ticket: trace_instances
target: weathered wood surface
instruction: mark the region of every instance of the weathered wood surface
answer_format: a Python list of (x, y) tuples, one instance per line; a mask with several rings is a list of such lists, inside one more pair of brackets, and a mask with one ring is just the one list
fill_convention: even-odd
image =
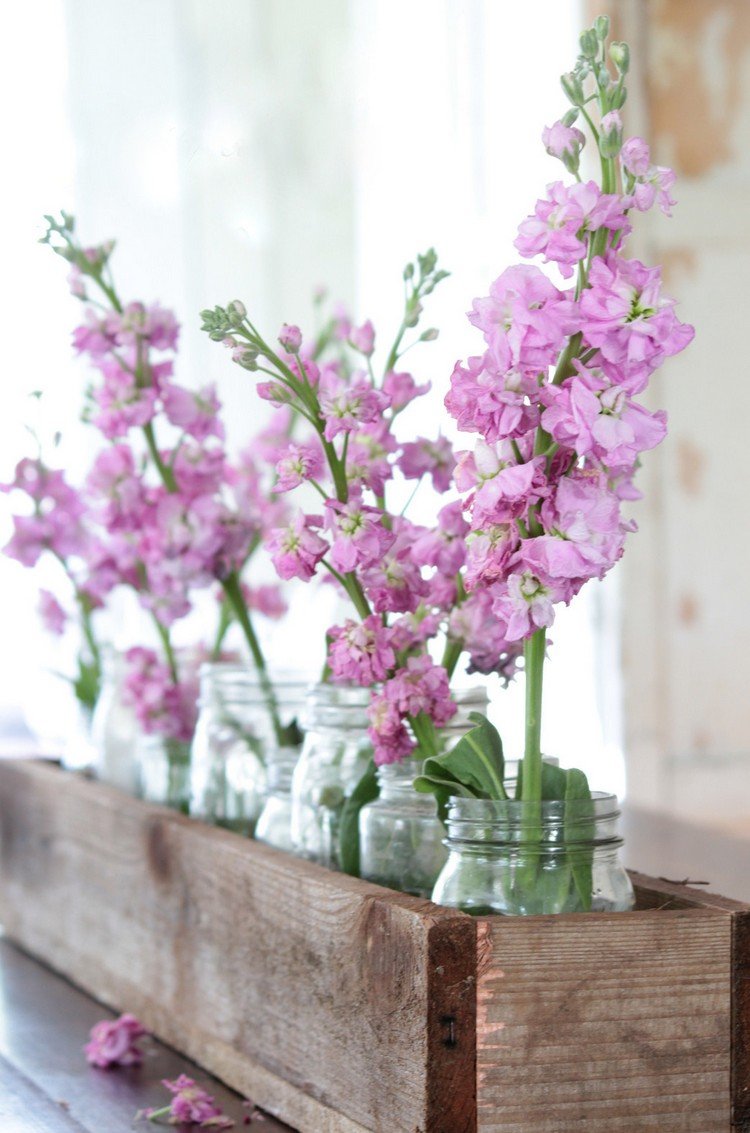
[(632, 914), (519, 918), (473, 918), (327, 871), (41, 765), (0, 764), (0, 915), (10, 935), (109, 1004), (137, 1012), (154, 1032), (304, 1133), (579, 1133), (750, 1133), (750, 907), (677, 884), (635, 875), (639, 908)]
[[(148, 1133), (149, 1125), (134, 1126), (134, 1116), (138, 1110), (165, 1105), (170, 1097), (160, 1082), (186, 1074), (198, 1081), (215, 1098), (225, 1114), (234, 1120), (237, 1133), (241, 1133), (250, 1110), (242, 1104), (244, 1100), (174, 1051), (153, 1040), (141, 1040), (145, 1058), (142, 1066), (105, 1071), (88, 1066), (81, 1051), (93, 1024), (109, 1014), (104, 1007), (6, 941), (0, 939), (0, 1005), (3, 1023), (0, 1029), (0, 1131), (6, 1133), (130, 1133), (139, 1128)], [(294, 1133), (289, 1127), (264, 1114), (250, 1129), (265, 1133)]]
[(320, 869), (270, 849), (126, 797), (116, 791), (39, 764), (0, 765), (1, 918), (8, 935), (108, 1004), (135, 1012), (154, 1033), (304, 1133), (353, 1133), (360, 1130), (387, 1130), (391, 1133), (472, 1133), (475, 1128), (475, 923), (463, 915)]

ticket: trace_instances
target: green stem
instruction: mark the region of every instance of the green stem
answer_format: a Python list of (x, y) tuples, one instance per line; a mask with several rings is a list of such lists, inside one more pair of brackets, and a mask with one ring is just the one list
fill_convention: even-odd
[(522, 801), (527, 802), (541, 802), (541, 779), (542, 773), (541, 730), (543, 680), (543, 671), (546, 648), (546, 630), (542, 628), (525, 640), (524, 647), (525, 679), (525, 742), (523, 768)]
[(143, 427), (143, 431), (151, 457), (168, 492), (173, 493), (177, 492), (177, 482), (172, 468), (164, 462), (159, 452), (152, 423), (150, 422)]
[(237, 621), (241, 627), (255, 664), (261, 689), (279, 746), (284, 746), (284, 729), (279, 713), (274, 690), (268, 674), (265, 660), (256, 635), (243, 597), (239, 578), (235, 571), (222, 580), (222, 586), (227, 600)]

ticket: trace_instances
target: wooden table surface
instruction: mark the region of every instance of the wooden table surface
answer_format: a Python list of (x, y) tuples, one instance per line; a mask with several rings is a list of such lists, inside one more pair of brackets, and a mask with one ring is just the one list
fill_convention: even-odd
[[(212, 1094), (225, 1113), (234, 1119), (237, 1132), (247, 1129), (251, 1133), (289, 1133), (289, 1127), (267, 1116), (244, 1123), (250, 1111), (241, 1104), (244, 1100), (182, 1056), (153, 1039), (141, 1044), (146, 1054), (142, 1067), (101, 1070), (87, 1066), (82, 1050), (92, 1024), (113, 1014), (8, 942), (0, 939), (0, 1133), (131, 1133), (165, 1128), (145, 1121), (133, 1122), (138, 1109), (167, 1105), (170, 1096), (160, 1082), (186, 1073)], [(192, 1133), (197, 1126), (170, 1126), (179, 1133)]]
[[(207, 1088), (241, 1131), (247, 1127), (242, 1099), (180, 1055), (153, 1040), (142, 1068), (101, 1071), (87, 1066), (81, 1049), (94, 1022), (112, 1013), (6, 941), (0, 940), (0, 1133), (120, 1133), (159, 1128), (146, 1122), (134, 1124), (136, 1110), (166, 1104), (168, 1098), (160, 1080), (186, 1073)], [(750, 829), (747, 841), (675, 820), (626, 807), (624, 819), (626, 865), (652, 875), (676, 881), (706, 882), (712, 891), (750, 902)], [(277, 1133), (290, 1128), (269, 1117), (254, 1120), (249, 1130), (261, 1133)], [(178, 1133), (195, 1127), (177, 1126)]]

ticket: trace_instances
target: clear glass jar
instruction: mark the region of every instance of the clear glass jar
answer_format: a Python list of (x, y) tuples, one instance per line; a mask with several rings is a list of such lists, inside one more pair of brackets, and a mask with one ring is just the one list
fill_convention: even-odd
[(139, 795), (147, 801), (171, 807), (185, 814), (189, 813), (190, 795), (190, 743), (154, 734), (146, 735), (141, 734), (138, 739), (136, 747), (139, 776)]
[(338, 836), (343, 805), (367, 769), (373, 753), (368, 731), (369, 722), (366, 711), (370, 701), (370, 690), (366, 688), (320, 684), (308, 693), (305, 717), (305, 737), (301, 755), (292, 779), (292, 845), (295, 853), (333, 869), (340, 868)]
[[(301, 713), (306, 682), (282, 677), (272, 680), (272, 699), (255, 669), (245, 665), (221, 662), (201, 666), (199, 714), (192, 746), (191, 797), (190, 812), (194, 817), (251, 836), (266, 799), (268, 762), (279, 749), (278, 729), (290, 729)], [(297, 758), (299, 746), (291, 743), (288, 756)]]
[(616, 796), (594, 793), (592, 800), (560, 801), (527, 802), (452, 798), (447, 822), (449, 858), (436, 883), (432, 897), (436, 903), (460, 909), (470, 914), (528, 915), (594, 911), (617, 912), (632, 909), (634, 901), (632, 885), (618, 855), (623, 839), (616, 834), (619, 813)]
[[(417, 756), (396, 764), (380, 766), (377, 772), (380, 793), (378, 798), (362, 807), (359, 817), (360, 852), (360, 876), (382, 885), (419, 896), (430, 897), (436, 880), (447, 859), (444, 827), (438, 816), (434, 795), (416, 793), (412, 781), (420, 773), (423, 760), (417, 752)], [(448, 752), (474, 725), (468, 713), (487, 711), (487, 693), (482, 687), (452, 692), (458, 709), (452, 720), (439, 732), (441, 751)]]
[(266, 799), (255, 829), (255, 838), (284, 851), (293, 852), (291, 827), (292, 821), (292, 784), (293, 774), (300, 755), (300, 748), (291, 749), (286, 748), (271, 752), (267, 767), (267, 790)]
[(108, 648), (103, 651), (102, 687), (93, 715), (91, 726), (91, 737), (95, 749), (94, 772), (98, 779), (132, 795), (139, 794), (139, 767), (136, 755), (136, 747), (139, 730), (138, 722), (133, 707), (124, 703), (122, 695), (127, 669), (124, 653)]

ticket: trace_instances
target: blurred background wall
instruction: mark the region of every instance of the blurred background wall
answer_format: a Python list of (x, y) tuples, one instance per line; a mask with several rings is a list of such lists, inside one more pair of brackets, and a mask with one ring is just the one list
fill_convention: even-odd
[[(124, 293), (173, 305), (184, 322), (181, 380), (217, 380), (237, 444), (258, 425), (259, 402), (247, 393), (247, 379), (199, 334), (197, 311), (241, 296), (265, 327), (310, 320), (312, 289), (322, 282), (364, 317), (387, 329), (397, 313), (402, 264), (433, 243), (453, 275), (436, 294), (429, 321), (441, 327), (441, 339), (416, 367), (437, 391), (420, 429), (451, 431), (440, 406), (454, 360), (476, 349), (464, 312), (510, 261), (516, 225), (560, 169), (540, 145), (540, 132), (566, 109), (557, 78), (572, 65), (582, 22), (607, 8), (576, 0), (291, 0), (30, 0), (14, 8), (1, 50), (5, 138), (18, 173), (4, 187), (6, 266), (3, 311), (14, 311), (6, 343), (9, 411), (0, 424), (3, 479), (29, 443), (22, 424), (33, 409), (47, 433), (62, 427), (61, 461), (75, 473), (90, 457), (88, 434), (75, 423), (85, 374), (70, 358), (69, 333), (79, 313), (48, 250), (35, 247), (40, 215), (63, 206), (75, 212), (87, 241), (118, 237), (117, 269)], [(663, 447), (645, 458), (639, 481), (646, 498), (635, 510), (641, 530), (605, 585), (591, 585), (555, 626), (544, 739), (547, 750), (589, 769), (596, 784), (623, 791), (643, 805), (690, 813), (706, 822), (743, 825), (750, 811), (750, 607), (744, 599), (750, 564), (744, 461), (749, 392), (742, 368), (749, 239), (744, 199), (750, 92), (750, 6), (742, 0), (608, 0), (617, 36), (630, 40), (635, 64), (625, 126), (650, 138), (655, 158), (678, 171), (676, 218), (642, 217), (638, 251), (664, 266), (668, 292), (679, 296), (681, 317), (698, 325), (696, 342), (654, 382), (653, 403), (668, 407), (672, 431)], [(36, 587), (17, 564), (1, 563), (0, 612), (9, 631), (0, 659), (5, 716), (39, 701), (38, 671), (53, 663), (32, 618)], [(495, 713), (514, 752), (520, 742), (520, 689), (496, 700)], [(318, 635), (305, 598), (293, 614)], [(29, 407), (28, 390), (45, 386), (44, 409)]]

